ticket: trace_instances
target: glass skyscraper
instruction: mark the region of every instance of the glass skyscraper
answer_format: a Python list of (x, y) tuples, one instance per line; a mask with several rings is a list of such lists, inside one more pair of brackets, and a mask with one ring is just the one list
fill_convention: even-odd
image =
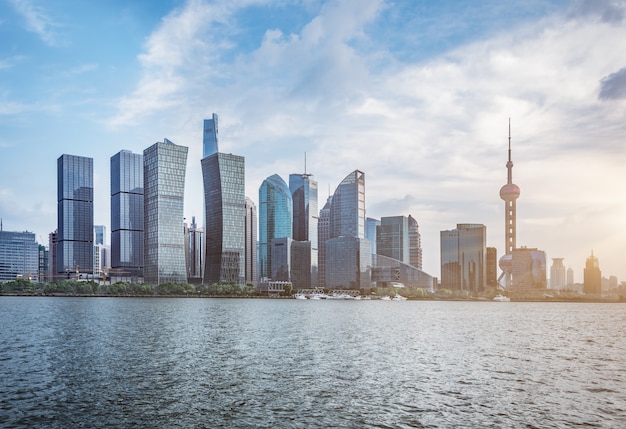
[(330, 237), (330, 208), (332, 197), (328, 197), (327, 201), (321, 210), (320, 210), (318, 222), (318, 287), (326, 288), (326, 242)]
[(257, 276), (257, 208), (253, 201), (249, 197), (245, 197), (245, 202), (245, 280), (246, 284), (256, 285), (258, 277)]
[(204, 121), (202, 170), (204, 183), (206, 255), (203, 284), (228, 283), (244, 285), (246, 280), (245, 259), (246, 234), (245, 225), (245, 159), (241, 156), (219, 152), (218, 141), (218, 128), (217, 115), (213, 114), (212, 119)]
[(445, 289), (453, 289), (466, 290), (472, 292), (479, 292), (485, 287), (486, 279), (486, 227), (481, 224), (457, 224), (457, 229), (440, 232), (441, 259), (441, 287)]
[(83, 273), (89, 274), (93, 273), (94, 231), (93, 194), (93, 158), (64, 154), (57, 159), (57, 181), (58, 189), (57, 196), (58, 206), (57, 265), (56, 270), (57, 274), (65, 273), (68, 277), (70, 272), (74, 274)]
[(187, 283), (184, 237), (184, 186), (188, 148), (176, 145), (167, 139), (162, 142), (158, 142), (143, 151), (144, 171), (144, 282), (157, 285), (164, 283)]
[(292, 229), (292, 239), (297, 242), (308, 242), (309, 252), (304, 250), (304, 244), (298, 244), (299, 251), (292, 253), (294, 259), (305, 258), (292, 265), (292, 271), (297, 269), (298, 273), (292, 273), (294, 279), (293, 284), (297, 289), (317, 287), (318, 265), (318, 185), (311, 174), (289, 174), (289, 187), (292, 197), (293, 220)]
[(359, 170), (355, 170), (340, 183), (332, 197), (329, 213), (329, 227), (330, 239), (325, 242), (325, 254), (326, 288), (345, 288), (362, 289), (371, 287), (371, 272), (372, 262), (370, 241), (365, 238), (365, 174)]
[(111, 157), (111, 270), (110, 274), (114, 277), (143, 277), (144, 250), (144, 186), (143, 155), (124, 150)]
[(390, 217), (382, 217), (379, 225), (376, 229), (376, 244), (377, 254), (397, 260), (405, 264), (410, 264), (409, 251), (409, 237), (408, 218), (404, 216), (392, 216)]
[(264, 180), (259, 189), (259, 279), (272, 278), (272, 262), (271, 245), (273, 239), (282, 238), (292, 238), (292, 199), (290, 190), (284, 180), (279, 175), (275, 174)]

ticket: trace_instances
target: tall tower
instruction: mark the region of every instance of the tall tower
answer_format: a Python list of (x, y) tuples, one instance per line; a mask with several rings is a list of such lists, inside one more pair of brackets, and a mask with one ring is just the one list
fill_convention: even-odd
[(500, 260), (499, 266), (503, 271), (502, 275), (506, 276), (506, 287), (511, 287), (511, 273), (512, 253), (516, 246), (516, 201), (520, 194), (520, 188), (512, 182), (512, 175), (513, 163), (511, 157), (511, 128), (509, 120), (508, 155), (508, 162), (506, 163), (507, 171), (507, 183), (500, 190), (500, 196), (505, 202), (505, 253)]

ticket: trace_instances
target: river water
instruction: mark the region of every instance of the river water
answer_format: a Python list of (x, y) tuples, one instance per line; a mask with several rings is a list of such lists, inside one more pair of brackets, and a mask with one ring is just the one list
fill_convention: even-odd
[(450, 302), (424, 301), (330, 301), (246, 299), (0, 297), (0, 427), (76, 428), (81, 427), (236, 428), (484, 428), (522, 427), (527, 428), (626, 427), (626, 304)]

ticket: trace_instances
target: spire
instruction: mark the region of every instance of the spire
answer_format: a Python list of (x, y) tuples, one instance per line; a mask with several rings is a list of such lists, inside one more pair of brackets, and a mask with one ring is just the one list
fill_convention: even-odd
[(513, 166), (511, 150), (511, 121), (509, 117), (509, 126), (508, 147), (508, 161), (506, 165), (508, 171), (507, 172), (507, 182), (508, 184), (512, 184), (512, 170)]

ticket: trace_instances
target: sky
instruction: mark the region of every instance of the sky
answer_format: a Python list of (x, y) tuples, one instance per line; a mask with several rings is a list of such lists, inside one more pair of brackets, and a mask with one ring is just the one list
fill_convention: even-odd
[(575, 281), (582, 282), (585, 259), (592, 253), (599, 258), (602, 274), (626, 281), (626, 56), (626, 1), (609, 0), (479, 0), (475, 1), (383, 0), (165, 0), (146, 2), (57, 0), (0, 0), (0, 162), (0, 215), (5, 230), (35, 232), (38, 241), (47, 245), (47, 235), (57, 228), (56, 159), (64, 153), (94, 158), (95, 224), (110, 226), (110, 157), (124, 148), (137, 153), (165, 138), (189, 148), (186, 177), (185, 218), (203, 224), (202, 155), (202, 120), (219, 114), (220, 151), (246, 157), (246, 194), (258, 204), (258, 189), (264, 179), (277, 173), (287, 181), (290, 173), (306, 172), (318, 180), (320, 208), (344, 177), (357, 168), (365, 173), (367, 217), (411, 215), (419, 222), (426, 273), (440, 277), (439, 231), (454, 229), (459, 222), (487, 225), (487, 245), (504, 252), (504, 204), (498, 192), (505, 183), (510, 118), (514, 182), (522, 189), (517, 204), (517, 245), (546, 250), (548, 260), (559, 257), (574, 270)]

